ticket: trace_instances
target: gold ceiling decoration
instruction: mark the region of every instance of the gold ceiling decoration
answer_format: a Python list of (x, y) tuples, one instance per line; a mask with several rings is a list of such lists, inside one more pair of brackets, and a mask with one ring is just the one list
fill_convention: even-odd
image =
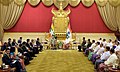
[(26, 1), (27, 0), (14, 0), (17, 5), (24, 5)]
[(79, 4), (81, 0), (69, 0), (69, 4), (74, 7), (78, 5), (79, 5)]
[(96, 4), (100, 6), (105, 6), (107, 4), (108, 0), (95, 0)]
[(120, 0), (109, 0), (109, 2), (112, 6), (116, 6), (120, 5)]
[(62, 2), (63, 9), (66, 8), (68, 4), (68, 0), (53, 0), (55, 6), (59, 9), (60, 7), (60, 3)]
[(8, 5), (14, 0), (0, 0), (0, 2), (4, 5)]
[(47, 6), (51, 6), (53, 4), (53, 0), (42, 0), (43, 4)]
[(93, 6), (92, 5), (94, 2), (94, 0), (82, 0), (83, 5), (87, 7)]
[(53, 4), (59, 9), (61, 1), (63, 5), (63, 9), (67, 7), (68, 5), (72, 5), (70, 6), (74, 7), (80, 4), (80, 1), (84, 6), (88, 7), (92, 6), (93, 3), (96, 2), (96, 4), (100, 6), (104, 6), (108, 3), (111, 3), (109, 4), (115, 7), (120, 6), (120, 0), (4, 0), (0, 0), (0, 4), (1, 3), (4, 5), (8, 5), (13, 1), (18, 5), (24, 5), (26, 1), (28, 1), (28, 3), (33, 6), (34, 6), (38, 5), (40, 1), (42, 1), (45, 6), (51, 6)]
[(28, 0), (28, 3), (33, 6), (35, 6), (39, 4), (40, 0)]

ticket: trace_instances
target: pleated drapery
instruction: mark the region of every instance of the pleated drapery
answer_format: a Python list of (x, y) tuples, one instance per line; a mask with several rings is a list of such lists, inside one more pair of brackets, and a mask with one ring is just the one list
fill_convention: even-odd
[(116, 12), (116, 19), (119, 32), (120, 32), (120, 6), (118, 6)]
[[(106, 25), (110, 30), (115, 31), (119, 31), (120, 33), (120, 5), (118, 5), (118, 4), (120, 1), (120, 0), (118, 2), (117, 0), (115, 1), (117, 2), (113, 2), (113, 5), (111, 1), (106, 4), (105, 6), (97, 5), (98, 7), (98, 9), (103, 20)], [(117, 4), (115, 5), (114, 3), (115, 3)]]
[[(0, 3), (0, 42), (2, 40), (3, 34), (5, 29), (6, 30), (12, 28), (16, 23), (17, 22), (23, 10), (25, 2), (23, 5), (19, 5), (15, 3), (15, 1), (10, 0), (10, 2), (9, 1), (8, 2), (6, 1), (5, 2), (3, 0), (0, 0), (3, 1), (3, 2)], [(7, 2), (6, 4), (5, 2)], [(21, 1), (23, 1), (21, 0)], [(4, 2), (4, 3), (3, 2)], [(9, 3), (8, 3), (9, 2)]]
[(103, 20), (108, 28), (113, 31), (117, 31), (117, 27), (116, 16), (116, 12), (114, 7), (112, 7), (108, 2), (107, 5), (103, 7), (99, 6), (98, 5), (98, 9), (101, 15)]

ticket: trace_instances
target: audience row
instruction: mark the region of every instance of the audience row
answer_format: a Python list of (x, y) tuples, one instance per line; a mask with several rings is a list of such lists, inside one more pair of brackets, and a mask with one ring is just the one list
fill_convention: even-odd
[(20, 40), (19, 38), (17, 43), (15, 39), (14, 38), (12, 42), (11, 38), (8, 39), (8, 42), (4, 42), (4, 43), (1, 47), (1, 54), (3, 55), (2, 58), (2, 64), (9, 65), (10, 68), (16, 68), (16, 72), (26, 72), (25, 65), (28, 65), (33, 58), (33, 57), (37, 57), (34, 55), (37, 54), (42, 51), (43, 46), (42, 45), (39, 41), (39, 38), (37, 38), (36, 43), (32, 38), (31, 42), (30, 39), (25, 40), (27, 41), (22, 41), (22, 37), (20, 37)]
[(88, 60), (92, 61), (92, 62), (94, 65), (95, 71), (98, 72), (105, 72), (110, 70), (111, 69), (115, 70), (113, 69), (119, 70), (120, 68), (120, 42), (116, 40), (114, 41), (113, 42), (110, 38), (108, 42), (107, 43), (106, 39), (101, 40), (103, 39), (101, 37), (98, 41), (92, 40), (92, 43), (90, 39), (89, 38), (87, 42), (85, 39), (85, 37), (83, 37), (83, 40), (81, 45), (80, 47), (82, 48), (79, 48), (79, 51), (83, 51), (85, 56), (89, 57), (88, 58)]

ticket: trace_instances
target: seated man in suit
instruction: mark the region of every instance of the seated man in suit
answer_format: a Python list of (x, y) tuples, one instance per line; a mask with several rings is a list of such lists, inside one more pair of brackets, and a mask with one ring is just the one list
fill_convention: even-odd
[(9, 38), (8, 41), (8, 47), (12, 47), (11, 38)]
[(85, 37), (83, 37), (83, 41), (82, 42), (81, 47), (83, 50), (84, 52), (85, 50), (85, 46), (86, 42)]
[(27, 39), (27, 42), (23, 42), (23, 44), (22, 48), (24, 51), (29, 53), (31, 57), (35, 57), (35, 55), (33, 51), (33, 49), (30, 45), (30, 39)]
[(2, 47), (1, 45), (1, 51), (4, 51), (8, 46), (7, 42), (6, 41), (3, 45)]
[(14, 53), (10, 53), (10, 49), (8, 48), (7, 48), (2, 58), (2, 62), (6, 64), (4, 65), (9, 65), (11, 67), (16, 67), (16, 72), (20, 72), (20, 71), (22, 68), (22, 66), (18, 59), (16, 59), (16, 55), (15, 57)]
[(12, 47), (10, 48), (10, 52), (15, 52), (15, 47), (18, 47), (18, 45), (16, 41), (16, 39), (13, 39), (12, 43)]
[(30, 46), (34, 49), (34, 53), (37, 54), (39, 53), (38, 47), (36, 46), (34, 40), (32, 39), (30, 43)]
[(13, 46), (17, 46), (18, 45), (15, 38), (14, 40), (13, 38), (12, 45)]
[(10, 65), (11, 61), (10, 56), (10, 49), (6, 48), (5, 52), (2, 58), (3, 63), (7, 64), (5, 65)]
[(22, 44), (22, 37), (20, 37), (19, 41), (18, 39), (18, 44)]
[(24, 61), (25, 65), (27, 65), (31, 62), (28, 62), (33, 59), (28, 52), (24, 52), (22, 48), (22, 44), (20, 44), (18, 48), (18, 54), (22, 54), (24, 57)]
[(35, 54), (33, 47), (31, 47), (30, 43), (30, 39), (27, 39), (26, 47), (29, 51), (29, 52), (32, 57), (36, 57)]
[(40, 48), (39, 52), (40, 51), (42, 51), (43, 47), (41, 43), (39, 42), (39, 38), (37, 38), (36, 45), (39, 49)]

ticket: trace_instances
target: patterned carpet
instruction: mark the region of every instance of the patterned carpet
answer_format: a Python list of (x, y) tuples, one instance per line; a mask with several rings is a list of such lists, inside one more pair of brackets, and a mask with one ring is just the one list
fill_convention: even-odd
[(41, 53), (37, 55), (38, 56), (34, 58), (29, 65), (26, 66), (27, 72), (94, 72), (94, 68), (92, 63), (89, 61), (88, 61), (87, 57), (84, 56), (82, 52), (79, 52), (75, 50), (46, 50)]

